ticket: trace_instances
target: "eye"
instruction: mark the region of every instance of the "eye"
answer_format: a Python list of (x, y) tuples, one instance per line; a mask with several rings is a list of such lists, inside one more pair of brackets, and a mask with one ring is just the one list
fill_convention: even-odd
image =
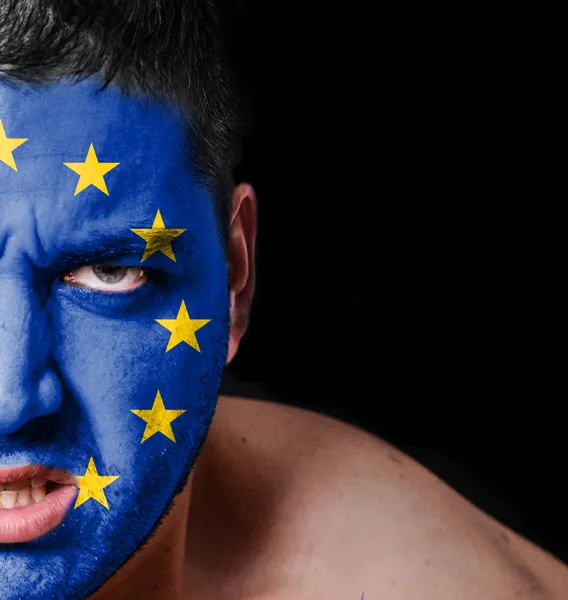
[(144, 285), (149, 280), (149, 270), (137, 267), (129, 267), (117, 265), (87, 265), (78, 268), (65, 274), (62, 279), (64, 283), (75, 285), (106, 292), (124, 292), (136, 289)]

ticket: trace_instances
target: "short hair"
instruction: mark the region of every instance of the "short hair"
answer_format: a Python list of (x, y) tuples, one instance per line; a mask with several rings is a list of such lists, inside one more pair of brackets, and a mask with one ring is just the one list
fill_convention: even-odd
[(174, 103), (185, 117), (193, 149), (190, 168), (200, 183), (213, 192), (221, 239), (226, 243), (228, 239), (230, 208), (230, 191), (233, 185), (232, 173), (240, 157), (242, 129), (239, 100), (234, 77), (225, 53), (222, 15), (214, 0), (0, 0), (0, 81), (40, 84), (67, 78), (79, 81), (92, 76), (101, 76), (104, 87), (115, 81), (125, 95), (136, 94), (149, 99)]

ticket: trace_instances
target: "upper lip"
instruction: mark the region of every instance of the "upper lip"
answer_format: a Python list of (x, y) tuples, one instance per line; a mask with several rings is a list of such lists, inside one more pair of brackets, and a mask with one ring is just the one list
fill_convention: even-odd
[(51, 468), (40, 464), (31, 464), (19, 467), (0, 467), (0, 483), (9, 483), (21, 480), (34, 478), (45, 479), (58, 484), (67, 485), (77, 485), (77, 481), (74, 475), (64, 470)]

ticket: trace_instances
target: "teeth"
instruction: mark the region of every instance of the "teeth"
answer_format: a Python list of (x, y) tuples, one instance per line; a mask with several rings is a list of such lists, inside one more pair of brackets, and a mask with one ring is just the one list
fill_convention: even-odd
[(32, 503), (31, 492), (30, 488), (26, 487), (18, 491), (17, 496), (17, 502), (21, 507), (26, 506), (31, 503)]
[(39, 502), (47, 495), (46, 486), (36, 487), (27, 486), (23, 488), (20, 484), (16, 489), (8, 489), (14, 485), (12, 484), (2, 483), (4, 484), (0, 484), (0, 509), (11, 509), (25, 506)]
[(31, 479), (26, 479), (13, 482), (5, 483), (0, 483), (0, 491), (4, 490), (13, 491), (18, 491), (22, 489), (29, 488), (30, 486), (33, 488), (39, 487), (43, 487), (47, 484), (47, 479), (33, 478)]
[(15, 491), (0, 491), (0, 502), (4, 508), (9, 509), (14, 508), (18, 493)]
[(37, 502), (41, 501), (46, 495), (46, 488), (44, 487), (37, 487), (31, 489), (31, 495), (34, 501)]

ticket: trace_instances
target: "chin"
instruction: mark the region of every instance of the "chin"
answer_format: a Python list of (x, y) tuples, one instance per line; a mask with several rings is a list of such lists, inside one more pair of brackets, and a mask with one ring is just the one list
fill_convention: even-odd
[[(81, 600), (89, 598), (124, 565), (153, 534), (170, 511), (175, 495), (187, 485), (194, 460), (184, 464), (180, 457), (179, 470), (166, 472), (158, 467), (154, 471), (151, 465), (145, 465), (144, 473), (153, 471), (155, 476), (144, 480), (131, 494), (107, 494), (109, 510), (90, 500), (78, 510), (70, 509), (62, 523), (52, 531), (28, 542), (0, 544), (0, 575), (2, 600)], [(179, 447), (178, 452), (186, 457), (196, 454), (198, 450)]]

